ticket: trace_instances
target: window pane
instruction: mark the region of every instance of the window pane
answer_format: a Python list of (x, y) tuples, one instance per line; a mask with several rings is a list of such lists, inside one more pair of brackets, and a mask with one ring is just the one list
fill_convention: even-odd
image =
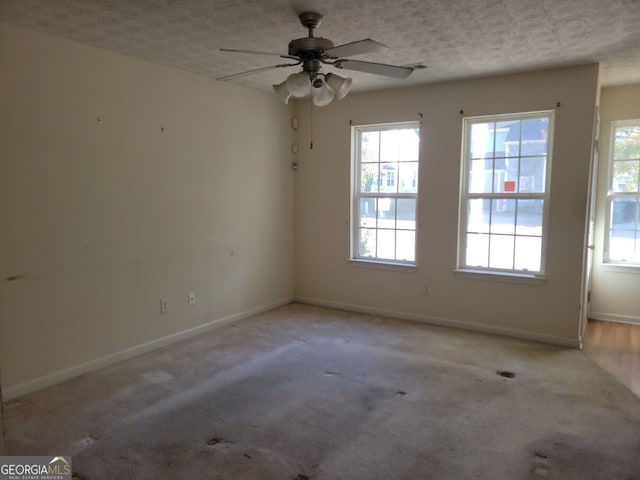
[(387, 130), (381, 132), (380, 157), (380, 162), (398, 162), (400, 146), (400, 136), (398, 130)]
[(618, 126), (615, 131), (614, 150), (614, 159), (640, 159), (640, 125)]
[(519, 192), (524, 193), (544, 193), (545, 186), (546, 162), (545, 157), (530, 157), (521, 159), (519, 177)]
[(543, 220), (543, 214), (544, 200), (524, 200), (522, 199), (517, 201), (517, 215), (516, 234), (519, 235), (542, 236)]
[(542, 241), (541, 237), (516, 237), (515, 242), (515, 268), (521, 270), (526, 270), (532, 272), (539, 272), (541, 265), (541, 255)]
[(398, 163), (385, 163), (380, 165), (380, 192), (397, 192), (397, 183)]
[(520, 150), (520, 126), (521, 122), (518, 120), (508, 120), (510, 121), (498, 122), (496, 124), (496, 136), (495, 157), (515, 157), (519, 156)]
[(491, 200), (485, 199), (473, 199), (468, 200), (467, 215), (467, 231), (471, 233), (488, 233), (490, 230), (490, 210)]
[(609, 255), (609, 259), (616, 261), (635, 262), (640, 262), (640, 246), (639, 244), (640, 238), (638, 231), (628, 230), (611, 230), (610, 233), (609, 246), (610, 250)]
[(399, 157), (399, 161), (418, 161), (419, 155), (419, 129), (415, 128), (410, 129), (404, 129), (399, 131), (399, 140), (400, 144)]
[(378, 228), (394, 229), (395, 227), (396, 204), (396, 200), (391, 198), (379, 198), (377, 205), (377, 224)]
[(475, 123), (471, 125), (468, 158), (475, 159), (493, 158), (494, 144), (494, 134), (495, 122), (490, 122), (488, 123)]
[(488, 267), (489, 241), (489, 235), (483, 234), (467, 234), (466, 253), (466, 262), (465, 266), (472, 267)]
[(493, 189), (493, 160), (472, 160), (469, 162), (468, 193), (492, 193)]
[(397, 219), (396, 228), (404, 230), (415, 230), (416, 200), (414, 199), (398, 199), (396, 203), (397, 203)]
[(518, 168), (518, 159), (498, 159), (495, 161), (494, 182), (494, 193), (515, 193), (517, 188)]
[(630, 198), (623, 198), (621, 199), (615, 199), (612, 201), (611, 224), (611, 229), (622, 230), (633, 230), (637, 229), (638, 217), (638, 199)]
[(359, 225), (362, 227), (367, 227), (372, 228), (376, 226), (376, 199), (372, 198), (361, 198), (359, 204)]
[(528, 156), (547, 155), (547, 150), (548, 130), (549, 122), (549, 118), (538, 118), (534, 119), (522, 120), (521, 133), (521, 156)]
[(515, 234), (515, 220), (516, 200), (500, 199), (491, 200), (492, 209), (491, 224), (490, 229), (491, 233)]
[(616, 161), (613, 165), (612, 191), (617, 192), (638, 192), (640, 161)]
[(363, 257), (376, 257), (376, 230), (374, 229), (361, 228), (359, 231), (359, 245), (358, 256)]
[(638, 243), (640, 235), (638, 231), (640, 220), (640, 199), (635, 198), (614, 199), (612, 203), (611, 220), (611, 229), (609, 235), (609, 259), (618, 261), (640, 262), (640, 246)]
[(404, 162), (399, 164), (398, 181), (398, 191), (401, 193), (417, 193), (418, 175), (418, 161), (414, 162)]
[(397, 231), (396, 236), (396, 259), (398, 260), (414, 262), (415, 260), (415, 231)]
[(395, 230), (378, 230), (377, 235), (377, 258), (395, 260)]
[(490, 244), (489, 267), (499, 269), (513, 269), (514, 242), (514, 237), (505, 235), (491, 235), (490, 240)]
[(516, 193), (518, 190), (518, 176), (520, 172), (520, 158), (506, 158), (496, 160), (496, 185), (493, 192), (502, 193)]
[(360, 145), (361, 153), (361, 162), (379, 162), (379, 132), (361, 132), (361, 141)]
[(360, 192), (378, 192), (378, 174), (379, 164), (375, 163), (375, 164), (361, 164), (360, 183)]

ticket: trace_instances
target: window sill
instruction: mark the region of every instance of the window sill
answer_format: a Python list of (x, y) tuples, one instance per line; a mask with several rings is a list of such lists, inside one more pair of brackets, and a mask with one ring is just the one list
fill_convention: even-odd
[(466, 278), (476, 280), (490, 281), (508, 283), (517, 283), (530, 285), (533, 284), (543, 284), (547, 281), (547, 277), (537, 274), (514, 273), (485, 271), (466, 269), (456, 269), (453, 273), (462, 278)]
[(418, 267), (414, 264), (410, 264), (391, 262), (369, 260), (359, 259), (351, 259), (347, 260), (355, 267), (360, 268), (369, 268), (392, 271), (405, 272), (414, 272)]
[(640, 264), (634, 263), (636, 264), (627, 264), (607, 263), (603, 263), (602, 266), (604, 271), (612, 272), (629, 273), (636, 274), (640, 274)]

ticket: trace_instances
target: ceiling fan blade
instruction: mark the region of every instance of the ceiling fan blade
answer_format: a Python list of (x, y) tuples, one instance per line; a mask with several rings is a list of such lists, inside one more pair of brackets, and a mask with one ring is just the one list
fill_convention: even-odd
[(231, 49), (221, 48), (220, 51), (226, 52), (239, 53), (248, 54), (265, 55), (272, 56), (289, 57), (286, 55), (279, 53), (268, 52), (249, 50)]
[(260, 68), (242, 72), (224, 76), (216, 78), (215, 80), (226, 81), (258, 73), (278, 68), (295, 66), (300, 64), (301, 62), (296, 63), (288, 64), (279, 64)]
[(402, 79), (407, 78), (412, 73), (414, 69), (410, 67), (397, 66), (356, 60), (341, 59), (332, 64), (337, 68), (357, 71), (392, 77)]
[(376, 41), (368, 39), (352, 42), (334, 47), (325, 51), (325, 55), (331, 58), (339, 58), (370, 53), (376, 53), (388, 50), (388, 47)]

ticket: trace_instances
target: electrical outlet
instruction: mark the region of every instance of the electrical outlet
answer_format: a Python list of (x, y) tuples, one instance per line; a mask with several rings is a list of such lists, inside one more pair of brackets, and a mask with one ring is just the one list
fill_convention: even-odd
[(161, 313), (167, 313), (168, 311), (168, 299), (164, 298), (162, 299), (161, 300), (160, 304), (161, 310), (160, 308)]
[(194, 305), (196, 302), (196, 297), (195, 292), (189, 292), (188, 297), (188, 304), (190, 305)]

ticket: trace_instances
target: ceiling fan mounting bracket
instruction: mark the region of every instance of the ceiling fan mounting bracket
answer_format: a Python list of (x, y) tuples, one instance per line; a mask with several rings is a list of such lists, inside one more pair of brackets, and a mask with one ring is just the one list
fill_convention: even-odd
[(299, 15), (300, 22), (305, 28), (309, 29), (309, 35), (312, 36), (313, 29), (317, 28), (320, 24), (323, 17), (319, 13), (313, 12), (304, 12)]

